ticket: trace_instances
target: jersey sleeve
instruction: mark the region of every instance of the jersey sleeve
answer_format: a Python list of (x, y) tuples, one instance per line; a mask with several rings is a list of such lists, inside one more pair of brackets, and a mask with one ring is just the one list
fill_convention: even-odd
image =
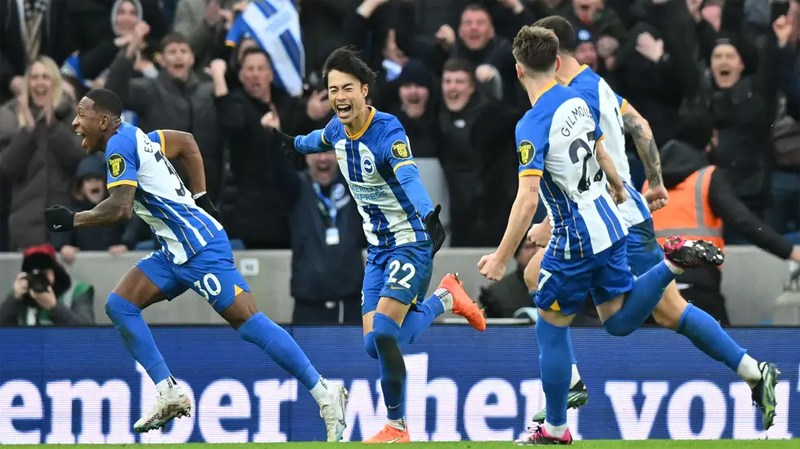
[(532, 176), (542, 176), (544, 168), (545, 151), (548, 145), (547, 132), (542, 124), (538, 123), (526, 115), (519, 122), (516, 129), (516, 141), (519, 165), (518, 174), (519, 177)]
[(614, 94), (617, 100), (619, 108), (620, 114), (620, 115), (624, 115), (626, 109), (628, 104), (627, 100), (615, 93), (616, 94)]
[(165, 138), (162, 130), (158, 130), (147, 133), (148, 138), (153, 142), (158, 144), (160, 146), (162, 154), (166, 154), (165, 142)]
[(336, 127), (335, 116), (328, 123), (321, 131), (321, 139), (323, 144), (328, 146), (332, 146), (335, 141), (337, 140), (336, 136), (336, 132), (337, 126)]
[(416, 166), (411, 150), (410, 144), (404, 129), (399, 121), (389, 126), (380, 145), (380, 156), (381, 162), (387, 163), (392, 169), (396, 173), (398, 169), (404, 166)]
[(107, 188), (124, 185), (138, 186), (138, 178), (137, 174), (139, 166), (139, 161), (136, 143), (127, 138), (121, 136), (110, 140), (106, 149), (107, 179)]

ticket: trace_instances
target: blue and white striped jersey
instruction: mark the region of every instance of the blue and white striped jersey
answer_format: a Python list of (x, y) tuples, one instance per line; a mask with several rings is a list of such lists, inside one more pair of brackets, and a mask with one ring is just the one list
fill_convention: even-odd
[(628, 234), (618, 210), (606, 187), (605, 177), (596, 159), (596, 144), (605, 136), (595, 121), (588, 105), (574, 89), (556, 84), (554, 80), (517, 124), (516, 130), (519, 164), (519, 176), (541, 176), (540, 195), (548, 211), (553, 229), (553, 236), (547, 250), (549, 255), (566, 260), (587, 258), (608, 248)]
[(298, 136), (295, 141), (296, 149), (304, 154), (335, 150), (340, 170), (347, 181), (353, 198), (357, 203), (363, 219), (363, 227), (369, 246), (369, 251), (391, 248), (404, 244), (428, 241), (430, 237), (426, 230), (424, 219), (433, 209), (430, 197), (419, 179), (419, 175), (405, 131), (396, 117), (370, 108), (370, 114), (363, 128), (353, 136), (349, 135), (338, 117), (334, 117), (324, 129), (315, 131), (306, 136)]
[(162, 250), (174, 264), (182, 264), (208, 244), (219, 231), (223, 229), (222, 225), (195, 204), (191, 193), (185, 186), (165, 155), (165, 143), (162, 131), (156, 131), (146, 134), (138, 128), (124, 122), (108, 142), (105, 153), (107, 164), (107, 185), (108, 189), (121, 185), (129, 185), (137, 187), (134, 204), (134, 212), (149, 225), (162, 246)]
[(623, 204), (618, 205), (626, 227), (631, 227), (652, 217), (643, 195), (631, 186), (631, 175), (625, 147), (625, 135), (622, 117), (628, 102), (615, 93), (605, 81), (587, 66), (583, 65), (578, 73), (567, 83), (569, 87), (575, 89), (588, 104), (604, 132), (605, 138), (603, 143), (606, 150), (609, 154), (621, 179), (625, 182), (628, 198)]

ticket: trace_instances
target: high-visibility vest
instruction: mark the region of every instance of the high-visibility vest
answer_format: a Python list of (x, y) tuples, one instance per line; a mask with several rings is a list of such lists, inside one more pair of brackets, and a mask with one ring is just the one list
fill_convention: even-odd
[[(700, 239), (711, 242), (721, 249), (725, 248), (722, 231), (723, 221), (712, 213), (708, 200), (708, 192), (712, 174), (716, 167), (712, 166), (707, 166), (695, 172), (669, 191), (668, 205), (652, 213), (654, 229), (658, 242), (662, 245), (669, 236), (678, 236), (688, 239)], [(644, 188), (646, 192), (647, 183), (645, 183)]]

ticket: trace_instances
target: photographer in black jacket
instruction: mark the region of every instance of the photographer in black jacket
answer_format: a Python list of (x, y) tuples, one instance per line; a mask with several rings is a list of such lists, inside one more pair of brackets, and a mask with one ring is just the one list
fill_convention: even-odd
[(56, 252), (52, 245), (45, 244), (28, 248), (23, 257), (22, 272), (16, 276), (12, 290), (0, 307), (0, 327), (35, 326), (48, 325), (65, 326), (88, 325), (94, 324), (93, 304), (94, 296), (94, 288), (88, 284), (74, 281), (56, 260)]

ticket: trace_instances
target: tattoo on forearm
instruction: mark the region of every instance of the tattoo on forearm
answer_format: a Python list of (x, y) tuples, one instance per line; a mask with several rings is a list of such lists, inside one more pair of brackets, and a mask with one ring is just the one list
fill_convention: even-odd
[(76, 213), (75, 218), (75, 227), (89, 227), (110, 225), (118, 222), (130, 216), (132, 211), (136, 187), (128, 185), (121, 185), (111, 189), (109, 198), (105, 199), (90, 210)]
[(642, 161), (648, 182), (650, 187), (657, 187), (663, 184), (662, 178), (660, 157), (651, 129), (645, 129), (639, 119), (638, 114), (625, 114), (623, 117), (624, 130), (632, 136), (638, 153)]

